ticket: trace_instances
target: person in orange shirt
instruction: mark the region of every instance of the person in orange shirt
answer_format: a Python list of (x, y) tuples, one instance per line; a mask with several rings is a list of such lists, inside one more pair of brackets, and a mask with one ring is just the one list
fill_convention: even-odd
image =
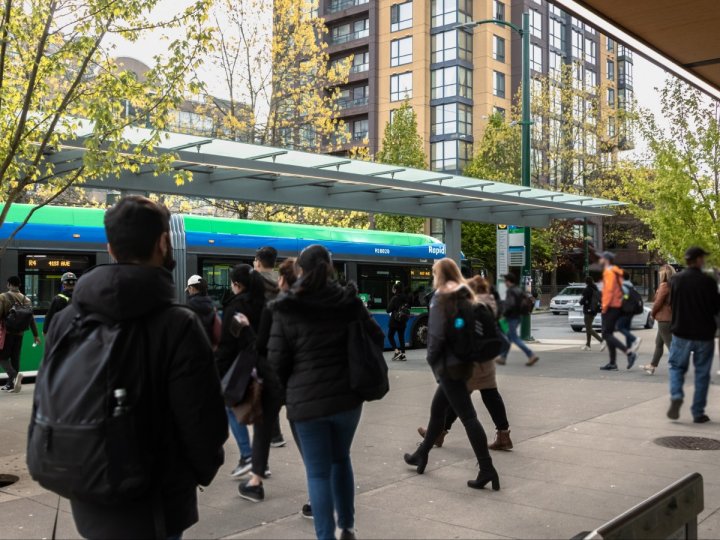
[(603, 268), (602, 313), (602, 337), (607, 346), (609, 354), (609, 363), (599, 369), (607, 371), (617, 371), (616, 357), (618, 349), (627, 355), (628, 369), (633, 366), (637, 358), (636, 353), (629, 349), (618, 339), (614, 335), (618, 321), (622, 315), (621, 309), (623, 297), (622, 285), (624, 271), (614, 264), (615, 254), (607, 251), (601, 254), (600, 263)]

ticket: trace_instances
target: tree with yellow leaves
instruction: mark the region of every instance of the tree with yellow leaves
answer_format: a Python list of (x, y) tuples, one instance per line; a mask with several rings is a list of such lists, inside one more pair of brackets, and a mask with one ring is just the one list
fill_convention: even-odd
[[(3, 204), (0, 220), (3, 224), (12, 203), (30, 198), (39, 207), (54, 201), (73, 186), (92, 176), (113, 177), (126, 170), (137, 171), (146, 167), (161, 173), (170, 171), (174, 155), (155, 153), (164, 128), (186, 92), (198, 89), (185, 76), (197, 66), (209, 43), (209, 33), (205, 23), (210, 0), (200, 0), (185, 10), (158, 21), (154, 11), (160, 0), (3, 0), (0, 6), (0, 198)], [(150, 30), (161, 31), (183, 29), (182, 37), (169, 42), (167, 55), (155, 57), (155, 65), (139, 79), (113, 59), (113, 39), (121, 38), (134, 41)], [(85, 150), (76, 167), (59, 166), (53, 162), (53, 154), (69, 146)], [(125, 136), (126, 127), (135, 125), (149, 127), (149, 135), (132, 146)], [(188, 177), (180, 173), (176, 180), (183, 183)]]

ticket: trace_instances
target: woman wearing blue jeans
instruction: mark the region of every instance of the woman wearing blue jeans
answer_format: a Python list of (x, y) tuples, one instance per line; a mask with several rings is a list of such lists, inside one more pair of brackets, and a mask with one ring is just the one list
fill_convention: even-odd
[(342, 287), (336, 282), (329, 252), (323, 246), (313, 245), (303, 250), (296, 262), (299, 279), (290, 291), (283, 294), (272, 304), (273, 316), (267, 358), (286, 390), (286, 404), (288, 419), (293, 423), (299, 439), (305, 466), (316, 535), (319, 540), (335, 539), (336, 524), (341, 531), (340, 539), (347, 540), (355, 538), (354, 494), (355, 490), (350, 448), (361, 416), (362, 399), (351, 390), (348, 371), (347, 330), (349, 322), (363, 319), (380, 337), (382, 330), (372, 320), (353, 286)]

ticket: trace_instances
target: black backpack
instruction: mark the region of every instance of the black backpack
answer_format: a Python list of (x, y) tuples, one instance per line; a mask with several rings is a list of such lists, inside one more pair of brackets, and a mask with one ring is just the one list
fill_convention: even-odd
[(536, 301), (534, 297), (529, 293), (521, 291), (520, 296), (519, 307), (519, 311), (522, 316), (533, 314), (532, 313), (534, 310)]
[(408, 321), (410, 317), (411, 311), (409, 304), (403, 303), (397, 310), (393, 311), (392, 316), (391, 314), (392, 319), (399, 323), (404, 324)]
[(382, 335), (382, 331), (378, 329), (378, 339), (375, 340), (370, 331), (369, 325), (376, 325), (375, 320), (369, 318), (350, 321), (348, 328), (348, 360), (349, 380), (351, 389), (365, 401), (372, 401), (381, 399), (389, 392), (388, 367), (383, 355), (383, 340), (379, 339)]
[(22, 334), (30, 328), (34, 317), (32, 307), (24, 305), (22, 302), (18, 301), (14, 294), (7, 292), (6, 295), (10, 298), (12, 305), (5, 319), (5, 327), (8, 333), (15, 334)]
[(27, 465), (32, 478), (45, 488), (64, 497), (92, 503), (110, 505), (125, 502), (150, 494), (155, 442), (160, 435), (153, 432), (153, 420), (159, 413), (153, 405), (147, 358), (146, 318), (118, 323), (96, 314), (83, 315), (77, 314), (45, 356), (37, 378), (34, 397), (34, 408), (29, 430), (27, 453)]
[(643, 313), (644, 303), (640, 294), (634, 287), (622, 286), (623, 294), (621, 310), (625, 315), (638, 315)]
[(447, 333), (449, 346), (454, 356), (463, 362), (482, 362), (491, 360), (498, 356), (502, 348), (503, 341), (500, 337), (496, 318), (491, 308), (482, 303), (473, 303), (464, 298), (458, 301), (454, 314), (449, 319)]

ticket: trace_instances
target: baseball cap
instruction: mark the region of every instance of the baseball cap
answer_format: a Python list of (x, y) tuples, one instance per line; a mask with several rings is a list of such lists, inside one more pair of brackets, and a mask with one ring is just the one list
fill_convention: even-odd
[(702, 248), (697, 246), (692, 246), (686, 250), (685, 255), (685, 261), (692, 261), (698, 258), (698, 257), (710, 255), (710, 253), (706, 251)]
[(609, 261), (614, 261), (616, 256), (615, 253), (609, 251), (605, 251), (600, 254), (600, 257)]
[(187, 282), (187, 287), (194, 286), (200, 284), (202, 281), (202, 277), (198, 275), (191, 275)]
[(61, 283), (72, 282), (77, 281), (77, 277), (74, 273), (70, 272), (65, 272), (61, 277)]

